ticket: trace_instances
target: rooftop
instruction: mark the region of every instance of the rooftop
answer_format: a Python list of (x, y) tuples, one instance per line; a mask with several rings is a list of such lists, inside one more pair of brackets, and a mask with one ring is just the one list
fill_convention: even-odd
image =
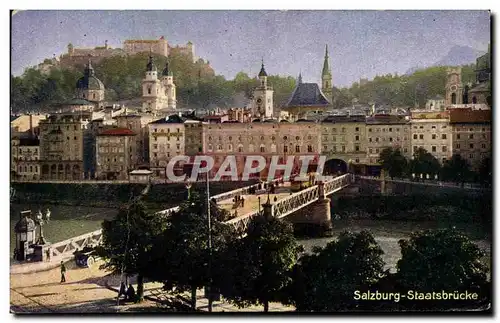
[(491, 123), (491, 110), (483, 110), (461, 109), (453, 109), (449, 110), (450, 114), (450, 123)]
[(20, 138), (19, 146), (39, 146), (40, 142), (38, 138)]
[(293, 92), (285, 107), (304, 106), (323, 106), (325, 107), (330, 105), (329, 101), (321, 91), (317, 83), (298, 83)]
[(167, 116), (169, 117), (159, 119), (152, 122), (149, 124), (169, 124), (180, 123), (184, 123), (185, 121), (185, 119), (177, 115), (170, 115), (172, 116)]
[(134, 132), (127, 128), (113, 128), (104, 131), (99, 134), (99, 136), (132, 136), (136, 135)]

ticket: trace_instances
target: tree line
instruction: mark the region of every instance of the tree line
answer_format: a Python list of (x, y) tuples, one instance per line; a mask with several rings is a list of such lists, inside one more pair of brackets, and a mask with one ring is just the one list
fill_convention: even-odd
[(432, 179), (430, 180), (438, 179), (444, 181), (448, 181), (463, 185), (466, 182), (477, 182), (490, 187), (492, 183), (492, 161), (490, 156), (483, 159), (480, 166), (477, 171), (473, 171), (468, 161), (459, 154), (455, 154), (442, 165), (432, 154), (425, 149), (421, 147), (416, 150), (413, 155), (413, 159), (409, 160), (406, 159), (399, 148), (395, 149), (388, 147), (381, 151), (379, 161), (382, 169), (386, 171), (391, 178), (402, 178), (406, 177), (412, 179), (421, 180)]
[[(491, 284), (487, 277), (488, 269), (480, 261), (484, 254), (468, 237), (453, 229), (418, 232), (399, 242), (402, 256), (394, 273), (386, 269), (382, 257), (383, 251), (371, 234), (366, 231), (355, 233), (345, 232), (322, 248), (317, 246), (309, 253), (296, 241), (291, 224), (282, 220), (262, 215), (253, 218), (245, 232), (237, 232), (223, 223), (228, 217), (228, 213), (211, 203), (211, 249), (209, 243), (207, 202), (204, 196), (195, 192), (169, 217), (165, 218), (148, 211), (141, 202), (137, 201), (122, 209), (114, 219), (103, 222), (103, 243), (98, 252), (105, 258), (104, 268), (128, 275), (137, 275), (138, 303), (143, 299), (145, 282), (162, 282), (167, 292), (173, 295), (190, 292), (192, 310), (196, 310), (196, 290), (209, 286), (209, 300), (218, 294), (228, 301), (242, 308), (252, 305), (262, 305), (267, 312), (271, 302), (293, 305), (297, 311), (312, 312), (380, 310), (392, 311), (396, 310), (474, 308), (490, 303)], [(397, 301), (384, 299), (374, 301), (366, 298), (367, 293), (406, 293), (412, 290), (423, 293), (424, 299), (418, 301), (403, 299)], [(478, 296), (473, 300), (450, 299), (438, 301), (424, 297), (429, 293), (442, 291), (453, 293), (474, 293)]]
[[(372, 80), (360, 83), (356, 82), (350, 87), (333, 89), (334, 98), (333, 107), (338, 108), (350, 106), (355, 102), (362, 104), (371, 104), (397, 106), (423, 106), (428, 99), (437, 95), (444, 95), (446, 79), (446, 67), (439, 66), (419, 70), (410, 75), (394, 75), (390, 74), (377, 76)], [(211, 105), (229, 107), (234, 104), (242, 105), (236, 94), (243, 93), (246, 99), (250, 98), (253, 90), (258, 84), (258, 80), (244, 72), (237, 73), (233, 80), (226, 80), (223, 76), (215, 74), (203, 59), (193, 62), (189, 56), (174, 53), (169, 56), (169, 66), (174, 75), (177, 88), (178, 105), (191, 108), (205, 108)], [(84, 66), (77, 64), (71, 67), (51, 67), (48, 72), (43, 72), (35, 67), (27, 68), (21, 76), (11, 76), (11, 109), (15, 112), (50, 109), (51, 105), (72, 99), (75, 94), (75, 86), (78, 79), (83, 76)], [(135, 55), (107, 57), (93, 64), (96, 75), (104, 84), (106, 89), (106, 100), (110, 102), (136, 99), (142, 95), (141, 85), (149, 53), (140, 53)], [(274, 102), (277, 107), (283, 106), (292, 93), (296, 85), (296, 78), (290, 76), (270, 75), (267, 82), (274, 88)], [(467, 65), (462, 67), (462, 79), (464, 83), (475, 82), (474, 65)], [(152, 54), (160, 73), (168, 59), (163, 56)]]
[[(188, 56), (174, 53), (169, 56), (169, 68), (173, 73), (177, 91), (178, 106), (206, 109), (211, 104), (223, 107), (230, 107), (234, 104), (242, 104), (235, 101), (235, 96), (239, 93), (243, 93), (249, 99), (253, 88), (258, 84), (257, 80), (242, 72), (238, 73), (234, 80), (226, 80), (222, 75), (216, 75), (206, 62), (202, 58), (194, 62)], [(76, 65), (71, 67), (53, 67), (46, 73), (36, 68), (27, 68), (21, 76), (15, 77), (11, 75), (11, 107), (14, 112), (36, 110), (45, 110), (55, 103), (59, 103), (72, 99), (75, 94), (75, 88), (77, 80), (82, 77), (85, 66), (81, 65)], [(148, 60), (149, 53), (140, 53), (135, 55), (107, 57), (93, 64), (96, 76), (104, 83), (106, 90), (106, 100), (110, 102), (131, 100), (141, 97), (142, 93), (141, 84)], [(283, 102), (291, 93), (295, 85), (295, 78), (272, 75), (267, 78), (274, 89), (276, 102)], [(160, 55), (152, 54), (160, 76), (167, 61), (166, 57)]]

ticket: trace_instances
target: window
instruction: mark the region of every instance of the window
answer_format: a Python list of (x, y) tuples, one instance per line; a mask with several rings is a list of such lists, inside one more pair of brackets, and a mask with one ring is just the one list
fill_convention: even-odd
[(335, 134), (337, 130), (336, 128), (332, 128), (332, 130)]
[(430, 128), (435, 129), (436, 129), (436, 126), (434, 125)]
[(396, 128), (396, 132), (399, 132), (401, 130), (398, 128)]
[(373, 149), (371, 147), (369, 150), (369, 153), (373, 153)]
[(414, 134), (413, 137), (413, 139), (418, 139), (418, 135), (416, 134)]
[(377, 136), (375, 139), (376, 142), (379, 142), (379, 138)]
[(372, 142), (372, 138), (370, 136), (369, 141), (370, 142)]
[(436, 139), (436, 134), (432, 134), (432, 139)]
[(470, 145), (470, 149), (473, 149), (474, 148), (474, 144), (471, 143)]
[(406, 148), (404, 148), (404, 153), (407, 153), (408, 151), (408, 149)]
[(359, 127), (356, 127), (355, 130), (357, 133), (359, 131)]
[(473, 134), (470, 134), (469, 137), (469, 139), (473, 139)]
[(482, 143), (484, 144), (481, 144), (481, 148), (485, 149), (486, 148), (486, 144)]
[(460, 139), (460, 134), (457, 134), (457, 139)]
[(33, 172), (33, 168), (30, 164), (29, 169), (30, 170), (28, 171)]
[(355, 138), (356, 141), (359, 141), (359, 135), (356, 135)]
[(422, 134), (420, 134), (419, 137), (419, 139), (423, 140), (424, 139), (424, 135)]
[(228, 151), (230, 151), (230, 153), (233, 149), (233, 148), (232, 144), (228, 144)]
[(392, 128), (389, 128), (389, 132), (392, 132)]
[(243, 150), (243, 147), (241, 146), (238, 147), (238, 151), (240, 154)]
[(376, 153), (379, 153), (379, 148), (376, 148)]
[(372, 128), (368, 128), (368, 131), (371, 132), (372, 132)]
[(390, 136), (389, 141), (392, 142), (393, 140), (392, 136), (391, 138)]
[(263, 153), (265, 152), (265, 147), (264, 146), (260, 146), (260, 152)]
[(417, 146), (413, 146), (413, 150), (415, 153), (418, 149), (418, 147)]
[(296, 139), (297, 141), (301, 139), (300, 138), (299, 136), (296, 136)]
[(418, 128), (422, 129), (425, 127), (421, 126)]
[(442, 134), (441, 138), (443, 139), (447, 139), (447, 138), (446, 134)]
[(295, 146), (295, 151), (296, 153), (300, 153), (300, 146), (298, 145)]
[(223, 146), (219, 144), (217, 147), (217, 150), (220, 151), (224, 148), (221, 147)]
[(336, 142), (336, 137), (334, 136), (332, 136), (332, 141), (335, 142)]
[[(157, 153), (154, 153), (154, 157), (157, 157)], [(109, 160), (108, 159), (108, 161), (109, 161)]]
[(359, 158), (356, 158), (355, 161), (357, 163), (359, 163)]
[(209, 144), (208, 146), (208, 150), (211, 151), (212, 151), (212, 147), (213, 149), (212, 144)]
[(456, 144), (456, 149), (460, 149), (460, 144)]
[(180, 149), (180, 144), (178, 144), (176, 145), (177, 149)]
[(469, 154), (469, 158), (472, 159), (474, 158), (474, 154)]
[(359, 151), (360, 149), (359, 145), (355, 145), (355, 151)]
[(288, 153), (288, 146), (285, 145), (283, 148), (284, 148), (283, 152), (284, 150), (284, 153)]
[(38, 172), (38, 167), (36, 165), (34, 166), (35, 172)]
[(473, 128), (470, 128), (469, 131), (472, 132), (473, 132)]
[(342, 152), (345, 152), (345, 146), (342, 146)]
[(308, 145), (308, 152), (313, 152), (313, 149), (311, 145)]
[(442, 146), (442, 152), (445, 152), (443, 153), (447, 152), (447, 146)]
[(155, 143), (153, 146), (153, 149), (157, 149), (158, 147), (157, 143), (156, 145)]
[(332, 148), (332, 152), (336, 152), (336, 146), (333, 146)]
[(342, 128), (342, 133), (345, 133), (345, 128)]
[(284, 135), (283, 140), (287, 140), (287, 136), (285, 136)]
[(432, 152), (436, 152), (436, 146), (432, 146)]
[(442, 164), (444, 164), (445, 163), (447, 159), (446, 158), (442, 158)]

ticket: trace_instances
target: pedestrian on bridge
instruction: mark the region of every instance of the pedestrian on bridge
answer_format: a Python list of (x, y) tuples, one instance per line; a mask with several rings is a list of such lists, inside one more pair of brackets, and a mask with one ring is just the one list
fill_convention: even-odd
[(61, 283), (66, 282), (65, 274), (66, 272), (66, 268), (63, 261), (61, 261), (61, 269), (60, 267), (61, 273)]

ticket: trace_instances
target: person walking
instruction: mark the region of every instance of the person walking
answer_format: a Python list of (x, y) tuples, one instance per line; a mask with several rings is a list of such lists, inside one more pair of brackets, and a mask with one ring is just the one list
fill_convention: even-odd
[(66, 268), (62, 260), (61, 263), (61, 269), (60, 267), (61, 273), (61, 283), (66, 282), (65, 274), (66, 272)]
[(119, 301), (121, 296), (123, 295), (126, 300), (126, 288), (127, 290), (125, 282), (122, 281), (120, 287), (118, 297), (118, 303)]

